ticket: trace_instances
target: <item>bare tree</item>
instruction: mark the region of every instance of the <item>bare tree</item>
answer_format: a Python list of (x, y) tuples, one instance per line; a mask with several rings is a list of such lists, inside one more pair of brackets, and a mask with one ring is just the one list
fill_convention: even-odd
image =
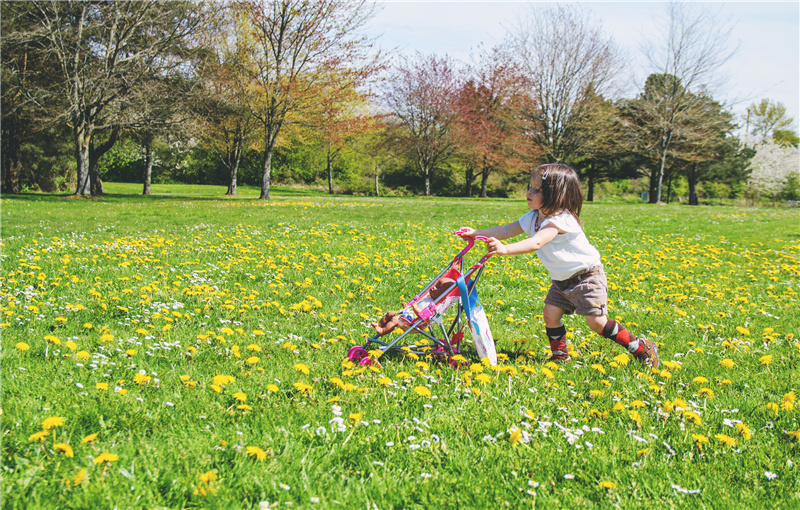
[(650, 202), (660, 203), (666, 162), (679, 125), (683, 122), (681, 113), (695, 109), (701, 97), (710, 95), (721, 86), (724, 77), (721, 73), (724, 66), (739, 49), (728, 44), (731, 29), (730, 24), (705, 7), (696, 4), (673, 1), (667, 4), (666, 11), (668, 21), (665, 25), (665, 30), (643, 46), (643, 50), (649, 62), (652, 73), (672, 78), (664, 81), (666, 85), (658, 96), (658, 100), (650, 106), (658, 137), (651, 142), (659, 157), (655, 193), (651, 193)]
[(430, 196), (431, 190), (430, 182), (433, 170), (449, 158), (457, 148), (457, 141), (453, 132), (457, 118), (457, 101), (460, 87), (453, 62), (447, 57), (439, 57), (433, 54), (426, 56), (418, 53), (414, 58), (403, 58), (400, 64), (396, 66), (388, 80), (388, 89), (382, 98), (393, 115), (389, 123), (397, 149), (411, 155), (424, 179), (424, 194)]
[(244, 89), (250, 110), (263, 128), (263, 143), (264, 151), (261, 199), (269, 199), (272, 154), (285, 125), (298, 121), (325, 96), (329, 99), (331, 94), (343, 93), (363, 85), (380, 67), (380, 57), (372, 52), (372, 41), (360, 31), (376, 12), (374, 5), (364, 0), (261, 0), (248, 3), (252, 41), (250, 59), (245, 65), (248, 76)]
[(607, 36), (584, 8), (571, 5), (560, 4), (554, 7), (535, 6), (529, 16), (510, 31), (510, 42), (519, 60), (519, 67), (528, 80), (533, 101), (526, 116), (531, 126), (529, 132), (533, 142), (544, 154), (552, 162), (567, 160), (580, 149), (584, 139), (580, 134), (580, 127), (596, 104), (595, 98), (608, 93), (622, 65), (614, 40)]

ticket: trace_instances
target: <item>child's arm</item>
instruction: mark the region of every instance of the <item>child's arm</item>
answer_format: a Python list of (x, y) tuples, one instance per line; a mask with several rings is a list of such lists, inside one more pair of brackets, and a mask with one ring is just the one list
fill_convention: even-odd
[(537, 232), (534, 236), (515, 243), (507, 245), (498, 240), (503, 238), (490, 237), (487, 242), (489, 255), (516, 255), (528, 253), (535, 251), (539, 249), (554, 239), (560, 230), (554, 225), (548, 224)]
[(478, 230), (468, 227), (464, 227), (460, 230), (462, 237), (469, 237), (473, 238), (477, 236), (484, 236), (488, 238), (503, 239), (514, 237), (524, 232), (518, 221), (505, 225), (500, 225), (486, 229)]

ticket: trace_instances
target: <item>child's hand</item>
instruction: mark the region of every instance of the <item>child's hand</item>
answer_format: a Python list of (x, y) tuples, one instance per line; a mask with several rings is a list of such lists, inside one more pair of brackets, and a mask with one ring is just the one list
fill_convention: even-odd
[(504, 255), (508, 253), (507, 246), (497, 239), (493, 237), (491, 237), (486, 241), (487, 245), (487, 253), (490, 255)]
[(463, 238), (474, 238), (477, 231), (474, 229), (470, 227), (462, 227), (457, 231), (457, 235), (458, 235)]

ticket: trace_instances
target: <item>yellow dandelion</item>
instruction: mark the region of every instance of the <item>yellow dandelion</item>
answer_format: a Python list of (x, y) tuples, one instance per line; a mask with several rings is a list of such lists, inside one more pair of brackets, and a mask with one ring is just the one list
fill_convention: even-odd
[(509, 437), (509, 442), (510, 442), (512, 446), (516, 447), (521, 438), (521, 431), (518, 427), (514, 427), (511, 432), (510, 436)]
[(49, 417), (44, 420), (42, 424), (42, 428), (46, 431), (58, 427), (63, 426), (65, 422), (63, 418), (56, 416), (52, 416), (54, 417)]
[(702, 425), (702, 421), (700, 415), (693, 411), (688, 411), (684, 413), (683, 412), (683, 416), (689, 421), (696, 425)]
[(81, 441), (80, 444), (84, 444), (86, 443), (95, 441), (97, 439), (98, 435), (97, 433), (93, 433), (84, 437)]
[(392, 382), (391, 378), (387, 377), (382, 377), (377, 380), (378, 381), (376, 382), (382, 386), (386, 386), (388, 385)]
[(491, 381), (491, 377), (487, 374), (483, 373), (480, 373), (474, 378), (483, 385), (487, 384)]
[(709, 438), (707, 436), (700, 434), (693, 434), (691, 435), (695, 442), (699, 450), (702, 450), (703, 444), (709, 442)]
[(745, 440), (747, 440), (751, 439), (752, 435), (750, 429), (743, 423), (737, 423), (736, 426), (737, 431), (740, 436)]
[(785, 394), (782, 399), (783, 402), (792, 402), (792, 403), (796, 402), (796, 395), (794, 391)]
[(424, 397), (427, 398), (431, 396), (431, 392), (430, 389), (424, 386), (416, 386), (413, 391), (419, 395), (420, 397)]
[(767, 366), (771, 363), (773, 359), (773, 355), (765, 355), (759, 358), (760, 365), (761, 364)]
[(232, 395), (237, 401), (244, 402), (247, 400), (247, 395), (244, 393), (240, 391), (241, 392), (237, 392)]
[(480, 396), (482, 392), (481, 391), (481, 390), (475, 387), (471, 387), (473, 388), (470, 388), (471, 392), (476, 396)]
[(698, 393), (701, 397), (709, 399), (714, 397), (714, 391), (708, 388), (701, 388), (698, 392)]
[(76, 474), (72, 479), (72, 483), (77, 486), (77, 485), (81, 485), (86, 478), (87, 469), (83, 468), (84, 469), (79, 470)]
[(641, 449), (636, 452), (638, 457), (641, 457), (649, 453), (651, 449), (647, 448), (643, 448), (645, 449)]
[(275, 384), (271, 384), (267, 385), (266, 389), (271, 392), (274, 393), (279, 391), (279, 387)]
[(57, 453), (61, 453), (66, 457), (74, 457), (73, 450), (69, 444), (63, 443), (58, 443), (54, 445), (54, 449)]
[(701, 384), (705, 384), (709, 382), (709, 381), (706, 377), (700, 376), (693, 378), (693, 382), (700, 385)]
[(217, 375), (213, 377), (212, 382), (215, 385), (220, 386), (224, 386), (232, 383), (235, 381), (235, 377), (228, 375)]
[(736, 363), (732, 360), (728, 358), (727, 358), (720, 361), (720, 365), (725, 368), (729, 369), (734, 367)]
[(27, 343), (23, 342), (19, 342), (15, 344), (15, 346), (16, 348), (21, 351), (26, 351), (30, 349), (29, 345)]
[(137, 350), (133, 349), (129, 349), (125, 351), (125, 354), (131, 357), (135, 356), (137, 354)]
[(212, 470), (200, 475), (199, 479), (201, 483), (209, 484), (217, 479), (217, 470)]
[(61, 345), (61, 340), (56, 337), (52, 335), (46, 335), (44, 338), (45, 340), (54, 345)]
[(396, 374), (396, 377), (399, 379), (408, 379), (412, 378), (412, 375), (406, 372), (402, 371)]
[(106, 462), (113, 462), (119, 459), (118, 455), (107, 452), (104, 452), (96, 457), (94, 460), (94, 464), (100, 464)]
[(267, 452), (261, 448), (256, 446), (246, 446), (246, 451), (249, 456), (254, 457), (259, 461), (264, 461), (267, 457)]
[(38, 432), (29, 436), (28, 439), (30, 441), (39, 441), (43, 442), (45, 438), (46, 438), (48, 434), (48, 430), (44, 430), (39, 432)]
[(258, 345), (254, 344), (251, 344), (247, 346), (246, 349), (252, 352), (261, 352), (262, 349)]
[(635, 400), (631, 402), (630, 406), (634, 408), (642, 408), (646, 407), (646, 405), (643, 401), (639, 400)]
[(601, 364), (593, 364), (592, 363), (591, 368), (598, 372), (603, 373), (601, 374), (606, 374), (606, 370), (605, 369)]
[(299, 392), (304, 395), (310, 395), (310, 394), (313, 389), (313, 387), (307, 384), (300, 382), (296, 382), (298, 383), (294, 383), (294, 388)]
[(297, 363), (292, 367), (296, 370), (301, 373), (305, 375), (309, 375), (310, 371), (308, 367), (304, 364), (300, 363)]
[(362, 419), (362, 413), (354, 413), (349, 415), (349, 420), (355, 425), (359, 424)]
[(248, 364), (253, 365), (257, 364), (260, 360), (260, 358), (256, 356), (252, 356), (248, 358), (247, 357), (246, 361)]
[(727, 435), (723, 434), (716, 434), (714, 437), (721, 443), (726, 447), (730, 447), (734, 445), (735, 445), (736, 441), (735, 439)]
[(553, 379), (554, 377), (553, 371), (548, 368), (544, 367), (541, 370), (543, 375), (548, 379)]
[(609, 481), (600, 481), (598, 484), (599, 487), (608, 490), (612, 490), (616, 488), (617, 486), (618, 485), (613, 482)]
[(96, 389), (103, 391), (107, 391), (109, 386), (107, 383), (101, 382), (99, 382), (95, 384)]
[(604, 396), (604, 391), (594, 389), (596, 390), (590, 390), (589, 392), (589, 396), (592, 398), (598, 398)]

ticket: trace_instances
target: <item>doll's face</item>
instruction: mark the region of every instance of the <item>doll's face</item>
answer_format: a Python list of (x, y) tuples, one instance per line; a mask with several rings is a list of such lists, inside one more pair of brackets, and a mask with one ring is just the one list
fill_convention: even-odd
[(447, 291), (455, 282), (455, 280), (448, 278), (442, 278), (434, 284), (431, 288), (429, 292), (431, 298), (435, 300)]

